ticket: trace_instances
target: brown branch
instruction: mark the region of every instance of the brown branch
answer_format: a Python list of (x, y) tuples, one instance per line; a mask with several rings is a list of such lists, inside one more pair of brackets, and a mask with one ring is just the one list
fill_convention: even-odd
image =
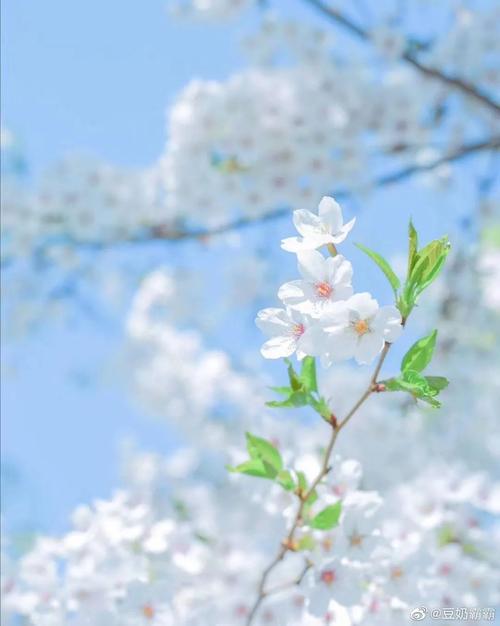
[[(409, 50), (403, 53), (401, 58), (422, 74), (432, 79), (434, 79), (455, 89), (498, 114), (500, 113), (500, 104), (486, 94), (475, 85), (463, 79), (446, 74), (443, 70), (423, 63)], [(322, 0), (303, 0), (307, 3), (315, 8), (330, 19), (334, 21), (356, 37), (366, 42), (371, 39), (370, 33), (340, 11), (330, 6)]]
[[(251, 626), (257, 612), (265, 598), (269, 595), (285, 587), (281, 586), (266, 590), (266, 586), (269, 576), (275, 568), (284, 558), (288, 552), (296, 550), (295, 534), (298, 528), (302, 524), (305, 505), (323, 479), (331, 471), (330, 462), (331, 456), (338, 436), (340, 432), (375, 390), (376, 392), (377, 378), (392, 344), (386, 342), (378, 360), (377, 364), (365, 391), (340, 423), (332, 420), (332, 429), (329, 441), (324, 453), (322, 465), (317, 475), (307, 490), (305, 494), (299, 494), (300, 502), (293, 523), (276, 556), (263, 571), (257, 590), (257, 597), (247, 617), (246, 626)], [(308, 565), (296, 584), (300, 584), (307, 571), (313, 565)], [(287, 583), (285, 588), (291, 585)]]
[[(136, 236), (120, 242), (82, 241), (69, 236), (61, 236), (57, 241), (43, 242), (34, 253), (43, 258), (45, 248), (53, 244), (69, 245), (83, 249), (98, 250), (122, 243), (127, 244), (140, 244), (163, 241), (178, 242), (189, 240), (207, 240), (215, 236), (254, 225), (278, 219), (291, 213), (289, 208), (278, 208), (259, 215), (239, 218), (225, 223), (213, 228), (203, 228), (184, 230), (178, 227), (165, 225), (158, 225)], [(411, 165), (374, 179), (367, 187), (372, 188), (382, 188), (393, 185), (408, 179), (417, 174), (431, 171), (444, 164), (456, 162), (480, 152), (500, 149), (500, 136), (481, 141), (466, 144), (428, 163)], [(339, 189), (329, 192), (338, 199), (352, 197), (357, 192), (346, 189)], [(4, 259), (4, 265), (8, 266), (11, 259)]]

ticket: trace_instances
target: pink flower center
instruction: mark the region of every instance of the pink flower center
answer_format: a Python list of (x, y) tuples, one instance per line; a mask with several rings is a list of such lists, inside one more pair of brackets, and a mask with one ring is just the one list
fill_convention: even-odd
[(446, 564), (441, 565), (439, 572), (441, 575), (446, 576), (450, 575), (452, 571), (452, 569), (451, 565), (444, 563)]
[(292, 332), (294, 337), (298, 338), (303, 335), (305, 331), (305, 327), (302, 323), (298, 323), (293, 326)]
[(319, 297), (322, 298), (328, 298), (332, 295), (333, 290), (332, 286), (329, 283), (325, 282), (320, 282), (315, 285), (316, 292)]
[(155, 610), (154, 608), (150, 603), (146, 604), (142, 607), (142, 612), (145, 618), (149, 620), (152, 620), (155, 616)]
[(329, 586), (331, 586), (334, 582), (336, 578), (336, 575), (334, 570), (324, 570), (321, 574), (321, 582)]

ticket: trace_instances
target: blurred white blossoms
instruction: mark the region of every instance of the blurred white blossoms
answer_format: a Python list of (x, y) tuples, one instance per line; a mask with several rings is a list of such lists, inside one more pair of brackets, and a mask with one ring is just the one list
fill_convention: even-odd
[(341, 209), (339, 205), (333, 198), (324, 196), (321, 201), (318, 208), (318, 215), (306, 210), (301, 209), (293, 212), (293, 221), (295, 226), (301, 237), (293, 237), (282, 240), (282, 249), (292, 252), (315, 249), (330, 244), (338, 244), (345, 240), (348, 234), (353, 227), (356, 219), (354, 218), (346, 224), (343, 223), (343, 218)]
[[(299, 359), (307, 355), (320, 357), (325, 368), (333, 362), (354, 358), (360, 364), (370, 363), (382, 350), (386, 342), (393, 343), (402, 332), (402, 320), (398, 309), (393, 306), (380, 307), (369, 293), (354, 294), (351, 283), (353, 271), (351, 263), (342, 256), (337, 254), (334, 245), (343, 241), (354, 225), (355, 218), (344, 225), (341, 207), (333, 198), (323, 197), (319, 205), (319, 216), (305, 210), (294, 211), (294, 223), (302, 237), (283, 239), (282, 248), (297, 253), (299, 271), (303, 279), (285, 283), (278, 291), (278, 296), (286, 306), (287, 310), (271, 308), (260, 311), (256, 320), (257, 326), (271, 338), (263, 345), (261, 352), (265, 358), (276, 358), (287, 357), (296, 352)], [(325, 258), (314, 248), (325, 246), (336, 256)]]

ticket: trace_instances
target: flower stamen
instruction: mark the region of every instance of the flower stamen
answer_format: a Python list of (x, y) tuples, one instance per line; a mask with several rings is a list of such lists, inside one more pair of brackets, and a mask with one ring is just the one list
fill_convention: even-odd
[(300, 323), (298, 323), (293, 325), (292, 332), (293, 336), (297, 338), (302, 336), (304, 334), (305, 330), (304, 324)]
[(332, 286), (329, 283), (325, 282), (320, 282), (315, 285), (315, 289), (318, 296), (322, 298), (328, 298), (332, 295), (333, 290)]
[(369, 332), (369, 326), (366, 320), (360, 319), (353, 324), (354, 328), (354, 329), (359, 336), (361, 336)]
[(336, 576), (334, 570), (326, 570), (322, 572), (321, 573), (321, 578), (320, 576), (321, 582), (322, 582), (329, 586), (333, 584), (335, 580)]

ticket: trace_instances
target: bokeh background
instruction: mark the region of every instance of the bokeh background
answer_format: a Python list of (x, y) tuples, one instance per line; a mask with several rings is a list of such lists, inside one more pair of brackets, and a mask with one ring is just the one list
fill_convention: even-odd
[[(67, 529), (69, 514), (78, 504), (109, 496), (123, 481), (121, 460), (128, 444), (167, 455), (179, 446), (183, 435), (154, 402), (146, 402), (133, 383), (141, 362), (132, 348), (127, 323), (139, 291), (159, 268), (164, 268), (172, 284), (164, 315), (177, 329), (198, 331), (206, 348), (225, 352), (237, 369), (279, 381), (281, 365), (264, 364), (259, 354), (261, 338), (252, 321), (261, 306), (276, 306), (275, 292), (280, 283), (296, 275), (294, 258), (280, 250), (279, 239), (292, 234), (289, 208), (314, 208), (323, 194), (349, 189), (341, 200), (346, 218), (358, 217), (355, 232), (342, 251), (357, 266), (356, 289), (372, 291), (382, 303), (391, 299), (384, 277), (352, 244), (359, 240), (383, 253), (399, 269), (404, 268), (407, 222), (412, 217), (424, 242), (447, 233), (453, 243), (456, 274), (436, 287), (436, 302), (454, 286), (458, 298), (473, 285), (486, 285), (486, 293), (465, 306), (479, 307), (498, 300), (498, 114), (460, 91), (421, 84), (418, 74), (404, 86), (409, 103), (416, 102), (424, 132), (419, 127), (408, 140), (419, 144), (377, 160), (382, 144), (373, 139), (363, 149), (363, 176), (315, 181), (309, 198), (292, 203), (276, 199), (275, 208), (284, 208), (282, 216), (263, 220), (256, 211), (251, 224), (214, 235), (177, 241), (165, 236), (143, 236), (139, 242), (106, 240), (99, 246), (74, 245), (79, 262), (44, 258), (38, 242), (18, 255), (13, 245), (11, 207), (22, 194), (36, 193), (44, 183), (45, 172), (63, 159), (77, 155), (83, 164), (101, 160), (126, 173), (151, 168), (166, 154), (173, 131), (171, 117), (186, 86), (193, 80), (225, 82), (254, 63), (244, 39), (260, 30), (264, 12), (271, 10), (275, 19), (327, 30), (334, 56), (357, 60), (356, 68), (373, 83), (397, 85), (401, 65), (390, 49), (402, 32), (430, 64), (442, 60), (449, 73), (460, 71), (494, 102), (498, 96), (499, 70), (496, 46), (484, 52), (489, 31), (484, 24), (475, 33), (477, 50), (465, 48), (464, 59), (430, 54), (458, 23), (466, 25), (494, 10), (494, 2), (418, 2), (332, 2), (369, 29), (394, 36), (386, 50), (379, 41), (375, 50), (326, 18), (311, 2), (249, 2), (242, 11), (222, 8), (216, 15), (197, 19), (172, 14), (164, 2), (62, 2), (54, 0), (17, 2), (6, 0), (2, 3), (2, 167), (5, 181), (15, 181), (17, 192), (3, 191), (8, 213), (4, 230), (7, 250), (3, 267), (2, 497), (4, 529), (21, 545), (36, 533), (58, 533)], [(367, 173), (373, 176), (427, 163), (445, 157), (439, 167), (404, 177), (401, 182), (378, 189), (364, 185)], [(191, 213), (190, 197), (186, 197), (185, 214), (175, 215), (176, 226), (212, 228), (209, 214)], [(245, 177), (244, 167), (231, 152), (221, 155), (213, 149), (213, 169)], [(465, 145), (485, 139), (489, 147), (448, 163), (445, 156)], [(240, 202), (230, 211), (226, 205), (214, 226), (251, 213)], [(388, 363), (393, 367), (423, 326), (416, 323)], [(344, 74), (332, 97), (355, 98)], [(72, 169), (57, 171), (50, 184), (64, 188)], [(207, 183), (188, 161), (193, 188)], [(295, 63), (286, 56), (275, 61), (279, 67)], [(492, 72), (491, 83), (487, 83), (481, 64)], [(243, 94), (240, 108), (244, 113), (249, 95)], [(128, 202), (129, 214), (143, 209)], [(470, 269), (466, 280), (460, 272), (464, 264)], [(453, 332), (468, 333), (466, 323)], [(369, 109), (374, 91), (365, 100)]]

